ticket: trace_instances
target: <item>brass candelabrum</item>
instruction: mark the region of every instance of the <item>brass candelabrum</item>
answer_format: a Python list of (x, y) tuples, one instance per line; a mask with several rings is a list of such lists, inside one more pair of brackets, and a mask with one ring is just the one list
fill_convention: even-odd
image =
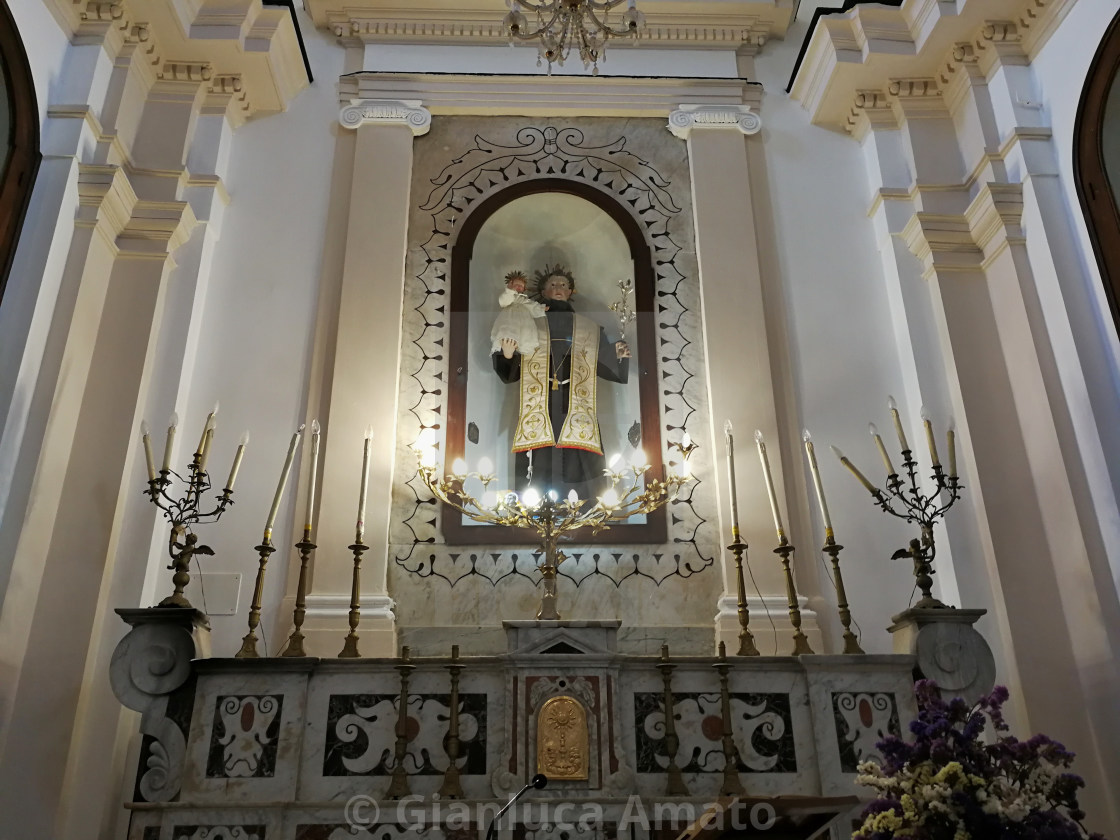
[[(159, 603), (161, 607), (193, 607), (183, 593), (190, 580), (189, 567), (194, 556), (215, 554), (210, 547), (198, 543), (198, 537), (191, 529), (199, 524), (216, 522), (232, 502), (232, 489), (228, 486), (218, 494), (215, 505), (210, 510), (202, 511), (204, 494), (211, 489), (210, 480), (200, 453), (196, 451), (188, 467), (189, 475), (185, 478), (166, 467), (159, 470), (157, 475), (149, 480), (145, 493), (171, 524), (168, 550), (172, 561), (168, 568), (173, 571), (174, 592)], [(169, 490), (175, 482), (185, 486), (185, 492), (178, 496), (172, 495)]]
[(932, 491), (926, 493), (919, 476), (918, 465), (908, 444), (892, 398), (889, 404), (902, 448), (903, 477), (894, 468), (874, 424), (869, 427), (888, 472), (885, 491), (875, 486), (838, 449), (832, 447), (840, 460), (870, 493), (878, 506), (886, 513), (919, 526), (920, 537), (911, 540), (909, 546), (894, 552), (892, 559), (911, 558), (917, 585), (923, 595), (913, 608), (948, 608), (945, 604), (932, 595), (935, 553), (934, 526), (960, 497), (961, 485), (956, 470), (955, 434), (951, 427), (948, 432), (949, 468), (947, 473), (939, 461), (931, 422), (923, 409), (923, 419), (932, 462)]
[[(668, 445), (682, 454), (681, 472), (668, 472), (664, 479), (643, 479), (650, 465), (642, 463), (616, 470), (613, 466), (603, 471), (610, 485), (596, 501), (580, 499), (572, 490), (563, 501), (551, 490), (543, 494), (530, 488), (520, 495), (507, 490), (496, 492), (491, 489), (497, 478), (487, 470), (472, 472), (463, 469), (441, 476), (437, 472), (434, 448), (429, 445), (421, 448), (419, 473), (424, 484), (439, 500), (478, 522), (535, 531), (544, 558), (538, 568), (542, 576), (542, 597), (536, 616), (538, 620), (561, 620), (557, 608), (557, 571), (566, 556), (557, 544), (578, 529), (588, 528), (594, 535), (637, 514), (649, 514), (676, 498), (682, 488), (692, 480), (687, 461), (696, 446), (686, 435), (682, 442)], [(469, 479), (477, 479), (483, 486), (483, 497), (479, 500), (464, 488)]]

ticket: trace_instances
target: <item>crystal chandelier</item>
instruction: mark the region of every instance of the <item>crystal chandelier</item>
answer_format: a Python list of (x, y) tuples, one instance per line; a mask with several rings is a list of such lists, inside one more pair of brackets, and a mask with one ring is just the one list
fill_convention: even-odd
[[(510, 10), (502, 21), (511, 45), (519, 41), (539, 41), (537, 66), (541, 66), (543, 60), (547, 61), (550, 74), (554, 63), (562, 66), (573, 49), (577, 49), (585, 68), (591, 68), (593, 74), (598, 74), (598, 62), (603, 58), (608, 40), (617, 37), (638, 38), (645, 25), (645, 17), (636, 7), (636, 0), (507, 0)], [(625, 2), (626, 9), (615, 24), (611, 19), (611, 12)], [(536, 15), (535, 25), (530, 24), (523, 7)]]

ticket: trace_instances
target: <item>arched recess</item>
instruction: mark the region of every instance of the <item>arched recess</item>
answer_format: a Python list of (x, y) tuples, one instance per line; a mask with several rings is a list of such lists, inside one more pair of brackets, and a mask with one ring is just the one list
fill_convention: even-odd
[(0, 151), (0, 298), (1, 302), (40, 160), (38, 111), (30, 67), (23, 43), (6, 0), (0, 0), (0, 71), (3, 77), (3, 94), (5, 101), (0, 103), (0, 143), (6, 144)]
[(1076, 186), (1115, 324), (1120, 332), (1120, 199), (1117, 192), (1120, 187), (1120, 85), (1115, 84), (1120, 68), (1120, 12), (1107, 29), (1090, 67), (1079, 104), (1074, 135), (1074, 166)]
[[(641, 444), (651, 465), (648, 475), (659, 478), (662, 472), (659, 403), (657, 390), (656, 339), (653, 318), (656, 278), (651, 251), (642, 230), (631, 214), (603, 191), (587, 184), (565, 178), (535, 178), (515, 183), (482, 200), (471, 212), (458, 229), (451, 257), (449, 360), (447, 459), (449, 463), (464, 454), (467, 433), (465, 416), (469, 323), (470, 267), (477, 237), (487, 221), (503, 207), (523, 197), (546, 193), (561, 193), (576, 196), (594, 205), (618, 225), (627, 243), (634, 273), (634, 308), (637, 313), (636, 329), (637, 363), (630, 376), (637, 376), (641, 397)], [(444, 508), (443, 531), (450, 544), (524, 544), (526, 536), (510, 529), (481, 529), (464, 525), (461, 514)], [(664, 508), (648, 516), (647, 523), (616, 525), (596, 536), (596, 541), (602, 543), (662, 543), (667, 538)]]

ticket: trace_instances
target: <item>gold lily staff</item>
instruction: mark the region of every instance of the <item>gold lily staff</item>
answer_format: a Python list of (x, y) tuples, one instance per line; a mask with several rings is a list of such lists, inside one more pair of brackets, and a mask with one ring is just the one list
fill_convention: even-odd
[(863, 474), (834, 444), (831, 449), (845, 467), (846, 466), (868, 491), (874, 496), (878, 496), (880, 492)]
[(373, 433), (372, 424), (365, 430), (362, 470), (360, 488), (358, 514), (356, 526), (356, 544), (362, 544), (365, 526), (365, 517), (371, 444)]
[(897, 407), (897, 404), (893, 396), (888, 396), (888, 405), (900, 444), (903, 451), (907, 451), (910, 449), (903, 427)]
[(317, 477), (317, 469), (320, 445), (320, 436), (321, 428), (317, 419), (312, 421), (311, 460), (307, 492), (307, 499), (304, 530), (303, 540), (309, 542), (311, 538), (315, 501)]
[(726, 444), (729, 479), (732, 526), (732, 536), (734, 541), (738, 542), (740, 538), (740, 533), (737, 506), (737, 497), (734, 454), (734, 441), (731, 421), (727, 419), (724, 425), (725, 440)]
[(770, 466), (763, 437), (761, 430), (755, 430), (754, 437), (758, 450), (766, 482), (766, 485), (775, 526), (779, 540), (785, 541), (784, 529), (779, 509)]
[(302, 423), (292, 436), (271, 507), (264, 529), (263, 540), (264, 545), (271, 545), (271, 539), (274, 522), (276, 517), (293, 461), (295, 452), (305, 427)]
[(806, 428), (803, 432), (803, 439), (806, 453), (810, 467), (816, 493), (821, 511), (826, 533), (826, 541), (834, 541), (834, 533), (820, 475), (819, 469), (811, 436)]

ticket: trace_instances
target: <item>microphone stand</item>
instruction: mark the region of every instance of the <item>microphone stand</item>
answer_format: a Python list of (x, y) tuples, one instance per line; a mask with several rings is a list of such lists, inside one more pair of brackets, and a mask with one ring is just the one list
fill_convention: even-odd
[(542, 789), (547, 785), (548, 781), (546, 776), (538, 773), (519, 791), (511, 797), (505, 806), (500, 809), (490, 823), (486, 833), (486, 840), (494, 840), (497, 825), (501, 818), (515, 803), (520, 798), (529, 790), (533, 788), (538, 789)]

